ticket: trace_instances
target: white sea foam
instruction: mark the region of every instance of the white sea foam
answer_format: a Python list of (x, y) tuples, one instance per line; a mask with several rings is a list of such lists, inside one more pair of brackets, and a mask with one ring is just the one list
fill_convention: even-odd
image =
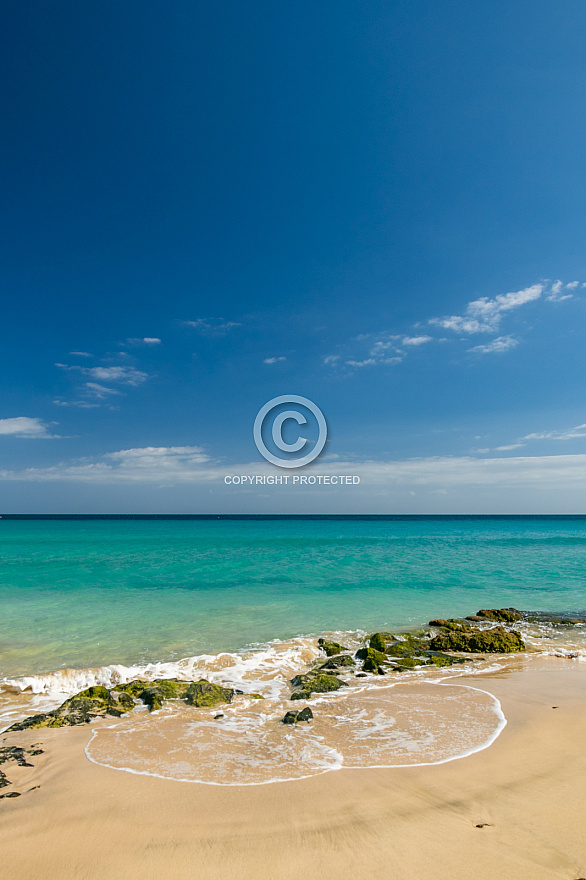
[(269, 701), (267, 706), (251, 701), (226, 707), (218, 720), (214, 711), (169, 707), (149, 716), (146, 711), (94, 730), (85, 754), (94, 763), (126, 772), (183, 782), (228, 786), (256, 785), (299, 780), (334, 770), (410, 767), (438, 764), (460, 759), (490, 746), (507, 723), (498, 699), (480, 688), (448, 682), (414, 682), (411, 686), (357, 687), (313, 700), (315, 718), (311, 725), (284, 726), (280, 720), (285, 706), (279, 701)]

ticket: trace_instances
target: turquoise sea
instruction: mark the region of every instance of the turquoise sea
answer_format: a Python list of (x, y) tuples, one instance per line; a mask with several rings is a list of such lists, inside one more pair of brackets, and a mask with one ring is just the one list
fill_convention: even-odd
[(254, 519), (232, 520), (171, 519), (0, 519), (0, 680), (70, 668), (85, 668), (113, 664), (142, 664), (222, 651), (236, 651), (250, 645), (329, 631), (388, 629), (423, 624), (433, 616), (460, 616), (484, 607), (512, 605), (520, 609), (583, 612), (586, 607), (586, 518), (429, 518), (398, 517), (385, 519)]

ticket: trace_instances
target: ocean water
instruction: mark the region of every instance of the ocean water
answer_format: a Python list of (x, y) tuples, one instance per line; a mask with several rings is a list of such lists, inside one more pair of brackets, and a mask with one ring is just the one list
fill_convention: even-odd
[(0, 679), (12, 679), (66, 669), (81, 669), (113, 665), (135, 666), (221, 652), (236, 652), (253, 645), (328, 632), (400, 628), (424, 624), (433, 616), (461, 616), (485, 607), (511, 605), (521, 609), (581, 612), (586, 608), (586, 518), (395, 518), (380, 520), (349, 519), (333, 520), (0, 520)]
[(140, 705), (123, 717), (98, 719), (88, 726), (87, 759), (117, 770), (186, 782), (216, 785), (252, 785), (291, 781), (346, 768), (413, 766), (460, 759), (492, 744), (507, 722), (498, 701), (485, 686), (492, 674), (504, 675), (534, 662), (586, 662), (586, 627), (523, 622), (517, 625), (528, 647), (527, 654), (470, 659), (446, 669), (423, 666), (397, 674), (363, 676), (358, 665), (338, 672), (345, 685), (336, 692), (311, 697), (312, 723), (289, 726), (281, 723), (285, 713), (301, 705), (291, 701), (291, 678), (325, 659), (316, 639), (327, 632), (354, 654), (368, 632), (423, 627), (431, 617), (461, 616), (492, 606), (583, 615), (586, 608), (586, 518), (396, 518), (385, 519), (205, 520), (0, 520), (0, 732), (22, 718), (57, 707), (68, 697), (95, 683), (110, 687), (135, 679), (177, 678), (189, 681), (203, 678), (238, 691), (231, 703), (200, 710), (172, 700), (152, 714)]

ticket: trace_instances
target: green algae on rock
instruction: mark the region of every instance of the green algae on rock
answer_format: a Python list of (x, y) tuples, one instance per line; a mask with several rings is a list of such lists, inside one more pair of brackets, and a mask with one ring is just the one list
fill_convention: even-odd
[(457, 630), (450, 630), (441, 632), (433, 638), (430, 644), (432, 650), (443, 652), (450, 651), (472, 653), (508, 653), (524, 651), (525, 645), (519, 633), (506, 630), (501, 626), (489, 629), (483, 630), (463, 627)]
[(388, 657), (381, 651), (371, 647), (365, 648), (356, 653), (361, 655), (360, 659), (363, 659), (362, 671), (366, 672), (379, 673), (384, 664), (388, 662)]
[(342, 653), (349, 650), (337, 642), (328, 640), (323, 638), (318, 638), (318, 645), (326, 654), (329, 657)]
[[(12, 725), (8, 730), (12, 731), (42, 728), (54, 728), (78, 725), (88, 723), (97, 718), (108, 716), (119, 717), (134, 708), (138, 699), (146, 705), (150, 711), (161, 710), (164, 700), (182, 700), (192, 706), (213, 706), (220, 702), (231, 702), (234, 691), (210, 683), (203, 679), (197, 682), (181, 681), (174, 679), (157, 679), (150, 682), (138, 680), (119, 685), (110, 690), (102, 686), (92, 686), (66, 700), (61, 706), (49, 713), (34, 715)], [(259, 695), (252, 695), (256, 698), (263, 698)]]
[(234, 690), (213, 684), (204, 679), (189, 684), (185, 697), (185, 700), (188, 705), (199, 707), (209, 707), (217, 705), (219, 703), (230, 703), (234, 694)]
[(380, 652), (384, 652), (385, 650), (387, 638), (386, 640), (384, 633), (377, 632), (370, 636), (369, 641), (369, 647)]
[(347, 686), (347, 684), (336, 676), (331, 674), (316, 672), (318, 673), (307, 675), (297, 676), (291, 681), (294, 686), (302, 685), (301, 689), (293, 693), (290, 698), (292, 700), (307, 699), (314, 693), (324, 693), (337, 690), (342, 687)]
[(494, 622), (509, 623), (513, 623), (521, 620), (523, 616), (521, 612), (514, 608), (503, 608), (501, 609), (482, 609), (477, 612), (476, 615), (472, 615), (467, 618), (469, 620), (488, 620)]

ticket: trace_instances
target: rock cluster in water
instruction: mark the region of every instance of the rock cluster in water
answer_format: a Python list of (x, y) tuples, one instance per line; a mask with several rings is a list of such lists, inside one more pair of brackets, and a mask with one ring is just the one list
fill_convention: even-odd
[[(353, 657), (349, 649), (336, 641), (320, 638), (317, 643), (328, 659), (310, 670), (295, 676), (291, 681), (293, 688), (290, 700), (308, 700), (312, 695), (334, 692), (348, 685), (340, 675), (350, 672), (363, 678), (369, 674), (384, 675), (428, 666), (445, 667), (464, 662), (463, 654), (476, 655), (525, 651), (525, 645), (519, 633), (510, 627), (522, 619), (566, 623), (586, 622), (581, 619), (525, 614), (513, 608), (483, 609), (465, 618), (433, 619), (428, 623), (431, 629), (400, 633), (378, 632), (371, 635)], [(243, 693), (206, 681), (180, 681), (176, 679), (158, 679), (153, 681), (135, 680), (109, 689), (103, 686), (92, 686), (70, 698), (52, 712), (32, 716), (11, 726), (10, 731), (38, 728), (53, 728), (80, 725), (105, 716), (121, 717), (141, 702), (151, 711), (160, 710), (166, 700), (180, 700), (192, 707), (210, 707), (231, 702), (234, 696)], [(307, 707), (295, 712), (288, 712), (283, 720), (286, 724), (309, 720), (313, 715)], [(257, 693), (246, 696), (262, 699)], [(5, 776), (0, 772), (0, 787)]]
[(511, 625), (522, 619), (524, 614), (513, 608), (483, 609), (463, 619), (434, 619), (428, 623), (434, 630), (398, 633), (378, 632), (371, 635), (352, 658), (340, 644), (321, 638), (318, 643), (329, 659), (317, 669), (291, 680), (294, 687), (301, 685), (303, 689), (293, 692), (291, 699), (299, 699), (343, 686), (344, 682), (332, 675), (327, 676), (334, 679), (325, 686), (324, 675), (340, 667), (354, 665), (356, 661), (361, 661), (361, 671), (357, 675), (374, 674), (381, 675), (426, 666), (447, 667), (465, 660), (460, 654), (508, 653), (526, 650), (524, 643), (518, 632), (497, 624)]
[(308, 722), (313, 719), (313, 713), (310, 707), (305, 707), (301, 710), (297, 711), (288, 711), (282, 720), (286, 724), (295, 724), (299, 722)]
[[(220, 703), (230, 703), (236, 691), (211, 683), (204, 679), (192, 682), (173, 679), (159, 679), (152, 681), (136, 680), (108, 689), (103, 686), (92, 686), (68, 699), (59, 707), (51, 712), (32, 716), (11, 726), (10, 731), (37, 728), (53, 728), (83, 724), (104, 716), (118, 717), (135, 708), (138, 702), (143, 702), (152, 712), (162, 708), (163, 702), (169, 700), (181, 700), (188, 705), (196, 707), (212, 707)], [(262, 699), (259, 694), (250, 694), (251, 697)]]

